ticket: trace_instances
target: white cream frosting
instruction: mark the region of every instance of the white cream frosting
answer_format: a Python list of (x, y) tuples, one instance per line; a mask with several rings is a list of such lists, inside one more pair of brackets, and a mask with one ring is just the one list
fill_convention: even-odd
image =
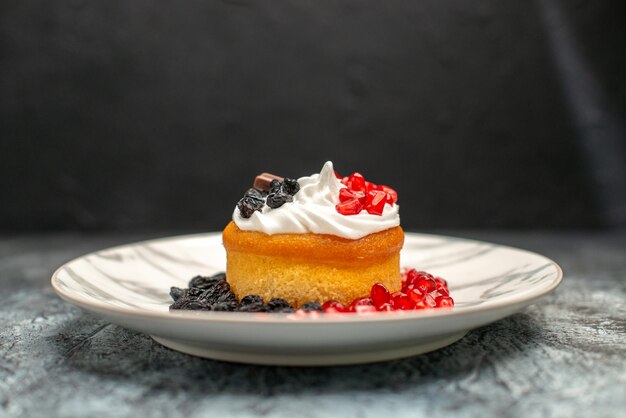
[(373, 215), (364, 210), (355, 215), (343, 215), (337, 212), (335, 207), (339, 202), (339, 189), (346, 187), (335, 177), (332, 162), (328, 161), (324, 165), (320, 173), (297, 179), (301, 189), (294, 195), (293, 200), (276, 209), (272, 209), (267, 206), (263, 207), (262, 211), (257, 211), (249, 218), (243, 218), (236, 206), (233, 215), (233, 221), (242, 230), (263, 232), (267, 234), (304, 233), (329, 234), (349, 239), (358, 239), (370, 234), (400, 225), (399, 208), (397, 204), (385, 204), (382, 215)]

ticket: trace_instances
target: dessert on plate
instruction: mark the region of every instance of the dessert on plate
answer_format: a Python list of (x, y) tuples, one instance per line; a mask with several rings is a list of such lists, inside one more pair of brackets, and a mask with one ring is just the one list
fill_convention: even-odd
[(297, 179), (272, 180), (269, 184), (257, 181), (257, 188), (250, 189), (234, 209), (232, 220), (223, 231), (223, 241), (227, 254), (226, 274), (232, 290), (238, 298), (252, 294), (261, 296), (265, 300), (282, 297), (295, 307), (310, 301), (335, 301), (346, 304), (369, 293), (374, 283), (380, 283), (392, 292), (401, 288), (400, 255), (404, 237), (400, 222), (396, 193), (391, 188), (367, 182), (358, 172), (341, 180), (336, 176), (331, 162), (327, 162), (319, 173)]
[(405, 237), (400, 223), (397, 193), (389, 187), (368, 182), (359, 172), (342, 178), (334, 170), (331, 162), (327, 162), (319, 173), (297, 179), (284, 178), (266, 173), (257, 176), (253, 185), (238, 202), (232, 214), (232, 221), (223, 229), (222, 237), (227, 256), (226, 273), (191, 278), (187, 290), (172, 286), (170, 294), (174, 302), (170, 310), (182, 310), (296, 313), (319, 311), (330, 313), (392, 311), (450, 308), (454, 305), (445, 280), (415, 269), (400, 269), (400, 255)]

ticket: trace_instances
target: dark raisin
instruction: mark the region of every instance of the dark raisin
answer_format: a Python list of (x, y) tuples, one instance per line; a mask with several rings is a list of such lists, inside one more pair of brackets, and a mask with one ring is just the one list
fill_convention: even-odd
[(190, 310), (211, 310), (210, 305), (197, 301), (191, 301), (185, 305), (183, 309)]
[(239, 306), (238, 311), (243, 312), (266, 312), (268, 311), (268, 307), (266, 305), (257, 303), (252, 303), (254, 304), (241, 305)]
[(300, 189), (300, 186), (296, 179), (286, 178), (285, 178), (282, 185), (282, 191), (287, 194), (292, 196), (296, 194)]
[(273, 312), (276, 311), (280, 311), (283, 309), (288, 308), (292, 308), (290, 304), (286, 300), (279, 298), (272, 298), (267, 304), (269, 310)]
[(224, 293), (217, 298), (217, 302), (215, 303), (234, 303), (238, 304), (237, 297), (231, 292), (227, 292), (229, 293)]
[(212, 304), (223, 301), (231, 294), (230, 289), (230, 285), (225, 281), (216, 281), (206, 288), (199, 298), (199, 299), (208, 304)]
[(320, 303), (318, 302), (309, 302), (302, 305), (301, 304), (300, 310), (307, 311), (307, 312), (316, 311), (323, 311), (323, 310)]
[(204, 290), (199, 288), (191, 287), (186, 290), (186, 294), (185, 297), (189, 299), (198, 299), (204, 292)]
[(237, 204), (238, 210), (239, 208), (240, 213), (243, 218), (250, 218), (255, 211), (261, 211), (263, 207), (264, 203), (263, 199), (259, 199), (254, 197), (248, 196), (244, 196)]
[(189, 281), (188, 285), (190, 288), (194, 288), (205, 289), (209, 287), (214, 283), (218, 281), (221, 281), (226, 279), (225, 273), (219, 273), (212, 276), (199, 276), (201, 275), (196, 276)]
[(293, 196), (287, 194), (281, 191), (282, 192), (270, 193), (267, 197), (266, 202), (267, 206), (273, 209), (279, 208), (286, 203), (293, 201)]
[(236, 311), (239, 306), (235, 300), (234, 304), (233, 302), (220, 302), (213, 305), (212, 306), (212, 310), (215, 311)]
[(244, 196), (247, 197), (251, 197), (257, 199), (262, 200), (266, 197), (265, 196), (264, 192), (258, 189), (254, 188), (249, 188), (246, 192)]
[(170, 305), (169, 309), (171, 310), (175, 310), (184, 309), (187, 304), (191, 302), (191, 300), (190, 299), (181, 297), (176, 301), (174, 303)]
[(176, 287), (171, 287), (170, 291), (170, 295), (174, 302), (178, 300), (185, 295), (186, 291), (187, 290)]
[(280, 192), (282, 189), (282, 182), (278, 181), (280, 180), (273, 179), (270, 183), (269, 188), (269, 194)]
[(260, 296), (256, 295), (247, 295), (242, 298), (240, 302), (241, 305), (258, 304), (264, 304), (263, 300)]

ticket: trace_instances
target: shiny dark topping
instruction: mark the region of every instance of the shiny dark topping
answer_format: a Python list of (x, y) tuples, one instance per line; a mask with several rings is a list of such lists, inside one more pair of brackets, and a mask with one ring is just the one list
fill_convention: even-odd
[(242, 298), (240, 303), (241, 305), (258, 304), (263, 304), (263, 300), (260, 296), (256, 295), (249, 295)]
[(296, 311), (286, 300), (279, 298), (272, 298), (267, 304), (268, 308), (270, 312), (274, 312), (291, 313)]
[(278, 180), (275, 179), (270, 182), (269, 187), (268, 193), (272, 194), (273, 193), (278, 193), (282, 191), (282, 182)]
[(286, 203), (293, 201), (293, 196), (289, 195), (282, 192), (275, 193), (270, 193), (267, 197), (266, 202), (267, 206), (273, 209), (279, 208)]
[(302, 310), (306, 312), (318, 311), (322, 312), (323, 310), (321, 304), (318, 302), (310, 302), (303, 304), (300, 308), (300, 310)]
[(215, 311), (235, 311), (237, 310), (239, 306), (237, 302), (233, 302), (219, 302), (213, 305), (212, 306), (212, 310)]
[(283, 177), (278, 176), (268, 173), (262, 173), (256, 177), (254, 182), (253, 187), (260, 190), (267, 191), (270, 189), (270, 185), (273, 180), (283, 181)]
[(176, 287), (171, 287), (170, 290), (170, 295), (173, 300), (176, 301), (185, 295), (186, 290)]
[(296, 179), (278, 177), (268, 173), (264, 173), (256, 178), (253, 188), (248, 189), (242, 198), (237, 204), (240, 214), (244, 218), (249, 218), (253, 215), (255, 211), (262, 211), (265, 204), (270, 208), (275, 209), (280, 207), (286, 203), (293, 201), (293, 196), (300, 190), (300, 186)]
[(242, 217), (245, 218), (250, 218), (255, 211), (261, 211), (264, 205), (264, 200), (254, 197), (246, 195), (238, 201), (237, 206), (239, 210)]
[(241, 305), (239, 306), (238, 311), (243, 312), (268, 312), (268, 310), (267, 306), (262, 303), (251, 303), (253, 304)]
[(170, 310), (226, 311), (229, 312), (237, 311), (242, 312), (260, 312), (291, 313), (296, 311), (286, 300), (278, 298), (273, 298), (266, 305), (260, 296), (256, 295), (248, 295), (244, 297), (239, 301), (231, 290), (226, 278), (225, 273), (219, 273), (212, 276), (195, 276), (189, 282), (189, 288), (185, 289), (174, 287), (170, 288), (170, 295), (174, 302), (170, 306)]
[(191, 288), (206, 289), (213, 285), (216, 281), (225, 280), (225, 274), (221, 273), (213, 276), (202, 276), (198, 275), (191, 279), (188, 285)]
[(296, 179), (286, 178), (285, 178), (283, 182), (282, 187), (283, 192), (287, 194), (292, 196), (294, 195), (300, 190), (300, 186)]
[(266, 197), (268, 193), (265, 191), (253, 188), (249, 188), (246, 192), (244, 196), (249, 197), (251, 197), (257, 199), (262, 200)]

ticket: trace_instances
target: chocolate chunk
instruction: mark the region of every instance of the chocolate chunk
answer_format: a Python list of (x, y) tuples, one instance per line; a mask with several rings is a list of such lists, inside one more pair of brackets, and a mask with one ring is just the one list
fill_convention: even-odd
[(277, 180), (283, 182), (283, 177), (278, 176), (268, 173), (262, 173), (255, 178), (253, 186), (256, 189), (266, 191), (270, 191), (270, 184), (272, 180)]

